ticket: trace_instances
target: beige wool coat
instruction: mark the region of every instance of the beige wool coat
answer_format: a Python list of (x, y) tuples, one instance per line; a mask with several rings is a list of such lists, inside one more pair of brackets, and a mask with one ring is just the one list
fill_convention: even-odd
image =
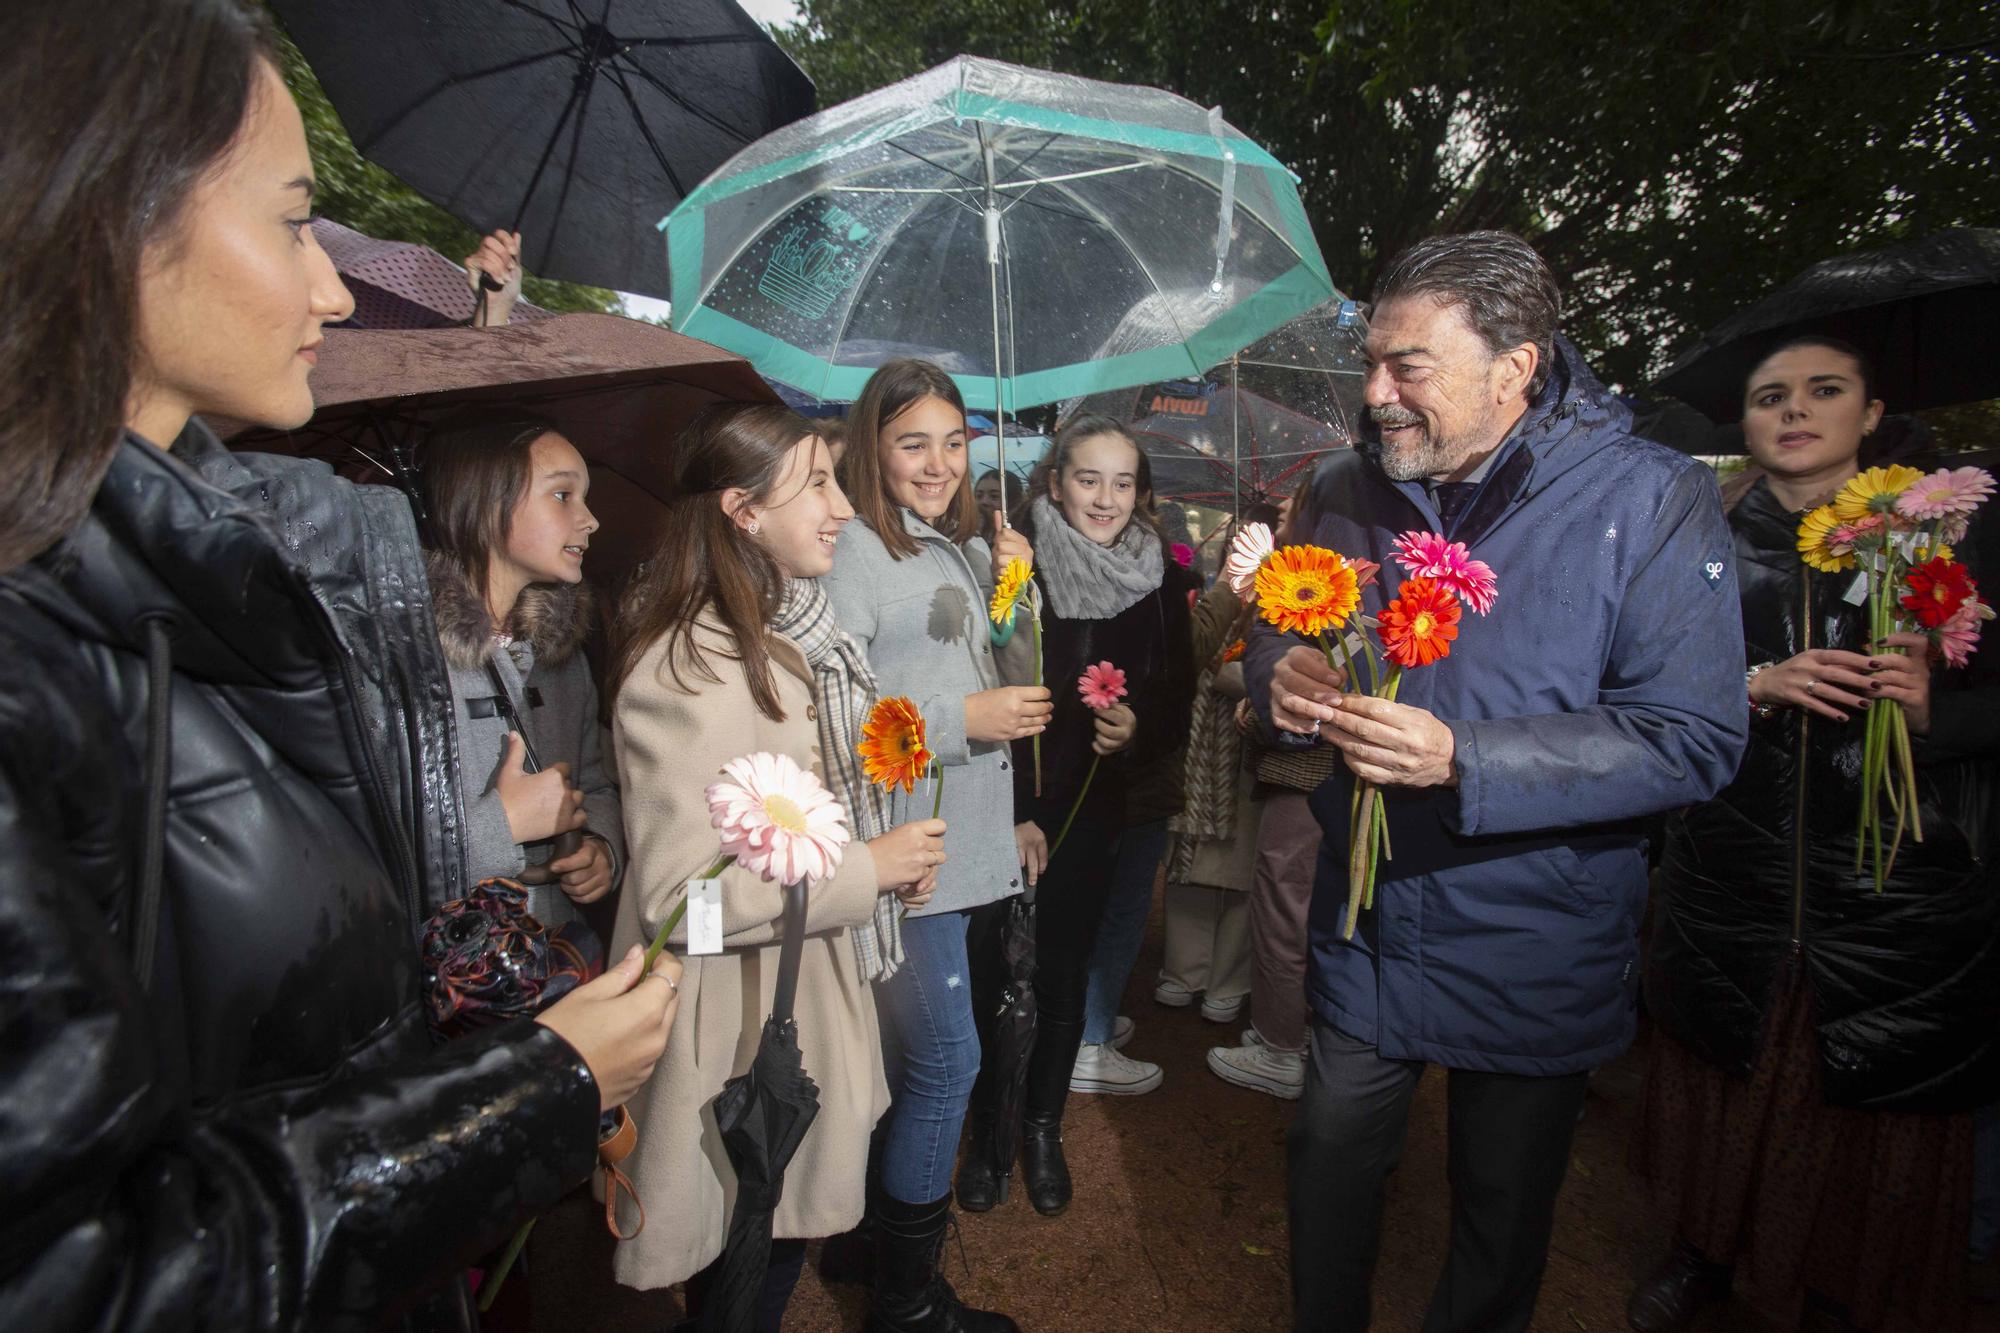
[[(646, 1088), (630, 1104), (639, 1126), (638, 1147), (625, 1164), (646, 1212), (643, 1232), (616, 1247), (615, 1275), (623, 1285), (650, 1289), (681, 1281), (711, 1263), (722, 1249), (737, 1186), (711, 1108), (725, 1081), (749, 1068), (772, 1001), (778, 964), (782, 889), (736, 866), (723, 873), (724, 953), (686, 959), (678, 1014), (665, 1053)], [(629, 857), (610, 956), (651, 938), (679, 900), (682, 885), (713, 862), (719, 842), (709, 823), (704, 790), (728, 760), (757, 751), (783, 753), (820, 773), (810, 669), (795, 645), (774, 634), (766, 639), (784, 720), (774, 722), (756, 708), (742, 664), (725, 655), (731, 641), (719, 623), (706, 616), (697, 624), (705, 654), (720, 683), (685, 670), (689, 690), (675, 685), (663, 642), (643, 659), (620, 691), (613, 712), (614, 753), (622, 788)], [(862, 1216), (869, 1134), (888, 1104), (873, 992), (860, 974), (847, 928), (868, 920), (877, 897), (875, 866), (866, 845), (850, 841), (835, 877), (811, 890), (795, 1012), (803, 1063), (819, 1089), (820, 1111), (786, 1174), (773, 1233), (778, 1238), (824, 1237), (849, 1230)], [(685, 949), (685, 921), (670, 938), (677, 952)], [(620, 1225), (636, 1221), (628, 1201)]]

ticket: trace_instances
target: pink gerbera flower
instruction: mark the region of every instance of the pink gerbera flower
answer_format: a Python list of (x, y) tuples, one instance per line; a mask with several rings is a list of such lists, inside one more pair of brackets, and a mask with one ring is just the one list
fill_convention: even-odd
[(1242, 596), (1249, 594), (1254, 584), (1257, 571), (1275, 549), (1273, 531), (1264, 523), (1249, 523), (1240, 528), (1232, 542), (1223, 569), (1223, 576), (1233, 591)]
[(1994, 619), (1994, 609), (1974, 597), (1963, 603), (1949, 620), (1931, 632), (1933, 641), (1940, 655), (1948, 666), (1959, 668), (1966, 666), (1980, 639), (1982, 622)]
[(1497, 597), (1497, 576), (1487, 563), (1471, 558), (1465, 543), (1449, 541), (1440, 534), (1412, 529), (1396, 538), (1394, 544), (1397, 558), (1411, 577), (1429, 579), (1445, 587), (1479, 615), (1488, 614)]
[(1111, 707), (1127, 694), (1127, 677), (1123, 670), (1106, 660), (1086, 668), (1078, 680), (1078, 688), (1083, 702), (1094, 711)]
[(1993, 493), (1995, 485), (1992, 475), (1977, 467), (1944, 468), (1923, 477), (1902, 493), (1896, 503), (1897, 512), (1908, 519), (1926, 521), (1971, 513)]
[(841, 806), (817, 779), (787, 755), (759, 752), (733, 760), (722, 769), (723, 779), (710, 785), (706, 790), (711, 822), (721, 837), (721, 850), (764, 879), (778, 883), (821, 882), (833, 876), (850, 836)]
[(1852, 553), (1857, 546), (1873, 546), (1877, 538), (1887, 530), (1887, 517), (1879, 513), (1870, 513), (1859, 519), (1838, 524), (1828, 534), (1826, 541), (1829, 552), (1835, 555), (1846, 555)]

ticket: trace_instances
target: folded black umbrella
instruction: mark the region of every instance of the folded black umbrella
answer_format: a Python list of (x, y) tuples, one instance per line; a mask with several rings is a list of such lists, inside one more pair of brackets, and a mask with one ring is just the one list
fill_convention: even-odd
[(1033, 987), (1035, 968), (1035, 907), (1022, 894), (1008, 899), (997, 909), (1002, 915), (973, 966), (975, 1017), (982, 1039), (982, 1064), (974, 1104), (993, 1107), (992, 1149), (997, 1175), (1004, 1180), (1011, 1172), (1016, 1153), (1025, 1098), (1025, 1079), (1037, 1032), (1037, 1010)]
[(746, 1073), (727, 1081), (713, 1104), (718, 1126), (737, 1179), (735, 1203), (711, 1299), (722, 1313), (724, 1333), (749, 1333), (755, 1328), (760, 1292), (770, 1257), (773, 1217), (781, 1199), (784, 1173), (819, 1111), (818, 1088), (804, 1069), (793, 1012), (806, 916), (806, 886), (802, 883), (787, 886), (778, 976), (772, 1011), (763, 1029), (757, 1053)]
[(1746, 377), (1773, 348), (1792, 336), (1815, 333), (1841, 338), (1868, 354), (1877, 371), (1875, 391), (1891, 410), (1904, 412), (2000, 396), (2000, 359), (1991, 352), (2000, 339), (2000, 229), (1960, 227), (1880, 250), (1841, 256), (1816, 264), (1769, 296), (1722, 322), (1680, 355), (1656, 386), (1721, 423), (1740, 419)]
[(522, 233), (524, 266), (541, 276), (669, 297), (665, 248), (655, 226), (702, 178), (755, 139), (814, 110), (813, 83), (732, 0), (271, 0), (287, 31), (302, 50), (360, 152), (481, 233), (501, 226)]

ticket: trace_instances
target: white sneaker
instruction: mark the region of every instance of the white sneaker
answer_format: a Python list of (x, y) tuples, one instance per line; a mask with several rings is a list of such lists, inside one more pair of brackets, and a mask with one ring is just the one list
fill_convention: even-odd
[(1122, 1095), (1138, 1095), (1154, 1091), (1163, 1082), (1163, 1072), (1159, 1065), (1128, 1058), (1108, 1044), (1084, 1044), (1079, 1051), (1070, 1082), (1071, 1092)]
[(1122, 1051), (1130, 1042), (1134, 1033), (1134, 1020), (1129, 1017), (1121, 1015), (1115, 1019), (1112, 1037), (1109, 1044), (1112, 1049)]
[(1255, 1046), (1261, 1047), (1267, 1045), (1265, 1040), (1253, 1025), (1243, 1029), (1240, 1035), (1240, 1045), (1248, 1047)]
[(1231, 1084), (1288, 1100), (1299, 1099), (1304, 1087), (1304, 1054), (1279, 1052), (1260, 1044), (1211, 1048), (1206, 1057), (1211, 1071)]
[(1246, 997), (1240, 995), (1235, 997), (1221, 999), (1203, 998), (1199, 1013), (1204, 1020), (1220, 1024), (1230, 1024), (1238, 1020), (1243, 1010)]
[(1177, 1008), (1186, 1007), (1194, 1003), (1196, 993), (1178, 982), (1162, 977), (1156, 986), (1153, 996), (1156, 1002), (1165, 1006)]

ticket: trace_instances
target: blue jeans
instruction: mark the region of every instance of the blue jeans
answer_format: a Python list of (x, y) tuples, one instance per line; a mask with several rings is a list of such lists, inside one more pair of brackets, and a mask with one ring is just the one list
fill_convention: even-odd
[(875, 986), (891, 1106), (879, 1128), (881, 1188), (892, 1198), (908, 1204), (929, 1204), (948, 1194), (963, 1121), (982, 1056), (973, 1017), (967, 946), (968, 913), (951, 912), (905, 918), (901, 927), (906, 960), (893, 976)]
[(1091, 1044), (1109, 1043), (1122, 997), (1143, 942), (1157, 872), (1166, 850), (1169, 823), (1163, 819), (1128, 827), (1121, 834), (1107, 900), (1091, 958), (1087, 990), (1083, 1042)]

